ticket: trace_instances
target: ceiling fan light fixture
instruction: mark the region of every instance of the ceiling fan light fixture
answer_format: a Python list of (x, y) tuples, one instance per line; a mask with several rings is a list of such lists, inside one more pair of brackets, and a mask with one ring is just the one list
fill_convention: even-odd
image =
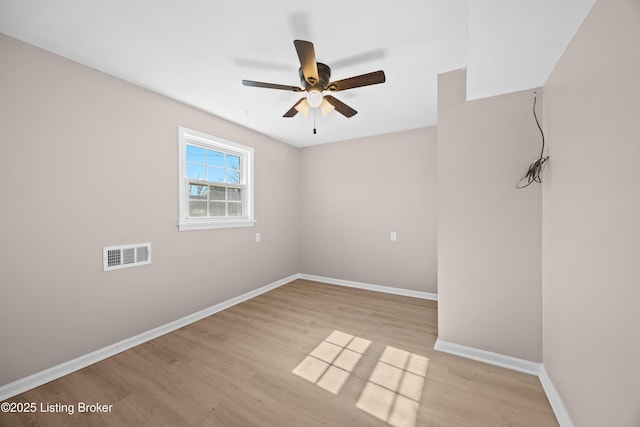
[(323, 96), (319, 89), (312, 88), (314, 89), (309, 89), (307, 96), (307, 102), (310, 108), (317, 108), (321, 106), (323, 102)]
[(323, 117), (325, 117), (335, 109), (335, 107), (325, 99), (324, 98), (320, 106), (320, 107), (322, 114)]
[(305, 117), (307, 116), (310, 109), (309, 103), (308, 103), (307, 99), (303, 99), (297, 104), (296, 104), (294, 108), (300, 113), (304, 115)]

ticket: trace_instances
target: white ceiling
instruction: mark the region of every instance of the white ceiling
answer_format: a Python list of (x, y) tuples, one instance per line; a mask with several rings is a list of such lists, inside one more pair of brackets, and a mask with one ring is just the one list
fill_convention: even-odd
[[(596, 0), (398, 0), (394, 1), (326, 0), (319, 2), (285, 0), (0, 0), (0, 32), (180, 101), (298, 147), (433, 125), (437, 123), (437, 73), (468, 67), (468, 97), (472, 99), (541, 86)], [(359, 112), (349, 120), (335, 111), (326, 117), (316, 116), (317, 134), (313, 135), (313, 114), (286, 119), (281, 116), (301, 97), (300, 93), (242, 86), (241, 79), (300, 86), (294, 38), (314, 42), (317, 60), (332, 67), (332, 81), (382, 69), (388, 81), (384, 84), (359, 88), (333, 94)]]

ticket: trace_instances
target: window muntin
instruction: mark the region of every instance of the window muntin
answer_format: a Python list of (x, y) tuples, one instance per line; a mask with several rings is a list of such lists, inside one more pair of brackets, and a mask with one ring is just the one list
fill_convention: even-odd
[(253, 149), (239, 144), (227, 141), (189, 129), (179, 127), (180, 155), (180, 213), (179, 226), (181, 230), (190, 229), (228, 227), (253, 225)]
[(196, 181), (188, 180), (189, 192), (188, 210), (187, 215), (189, 218), (206, 217), (218, 218), (223, 217), (242, 217), (242, 187), (227, 187), (216, 185), (208, 185), (200, 181)]
[(240, 156), (216, 150), (208, 149), (188, 143), (186, 147), (186, 164), (187, 178), (197, 180), (235, 184), (240, 184)]

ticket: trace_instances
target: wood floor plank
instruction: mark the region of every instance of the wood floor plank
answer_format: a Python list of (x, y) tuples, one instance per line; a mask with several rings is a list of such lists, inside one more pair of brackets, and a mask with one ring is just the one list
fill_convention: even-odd
[[(112, 411), (104, 413), (0, 413), (0, 426), (212, 426), (236, 427), (251, 426), (388, 426), (389, 417), (383, 420), (355, 407), (388, 345), (429, 359), (417, 413), (416, 426), (558, 426), (555, 418), (537, 377), (438, 352), (433, 349), (437, 336), (437, 302), (300, 280), (296, 280), (262, 295), (15, 397), (8, 401), (76, 405), (80, 402), (112, 404)], [(291, 372), (335, 330), (371, 341), (335, 395)]]

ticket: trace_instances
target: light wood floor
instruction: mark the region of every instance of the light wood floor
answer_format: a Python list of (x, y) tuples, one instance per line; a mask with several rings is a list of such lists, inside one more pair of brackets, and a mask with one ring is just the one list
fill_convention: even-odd
[[(357, 408), (356, 404), (379, 358), (387, 345), (427, 357), (429, 361), (416, 426), (558, 426), (537, 377), (468, 360), (433, 350), (437, 334), (437, 302), (378, 293), (301, 280), (297, 280), (260, 296), (13, 398), (11, 402), (61, 403), (98, 402), (113, 405), (111, 413), (95, 414), (40, 413), (19, 415), (0, 413), (0, 426), (224, 426), (278, 426), (386, 426), (390, 425)], [(293, 369), (335, 329), (372, 341), (337, 395), (332, 394), (292, 373)]]

